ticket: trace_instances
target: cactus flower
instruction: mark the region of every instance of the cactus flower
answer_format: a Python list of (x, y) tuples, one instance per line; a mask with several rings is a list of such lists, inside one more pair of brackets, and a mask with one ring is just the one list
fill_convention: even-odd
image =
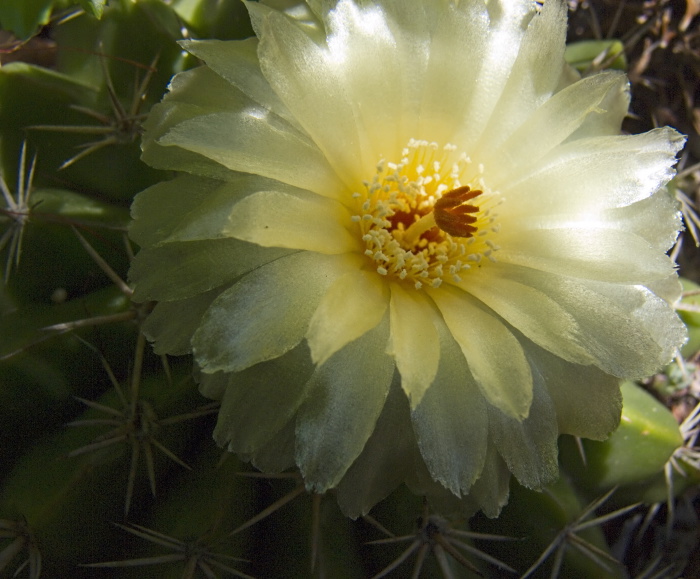
[(646, 376), (669, 361), (686, 333), (671, 305), (681, 292), (673, 263), (666, 254), (680, 229), (680, 213), (665, 188), (685, 138), (668, 127), (633, 136), (619, 134), (630, 101), (625, 73), (611, 70), (583, 78), (565, 64), (566, 2), (559, 0), (364, 0), (247, 1), (256, 37), (239, 41), (183, 41), (181, 46), (205, 64), (177, 75), (146, 123), (143, 159), (154, 167), (181, 172), (136, 196), (131, 237), (142, 247), (130, 270), (135, 300), (158, 302), (143, 328), (158, 353), (194, 355), (203, 394), (222, 401), (214, 439), (268, 473), (296, 466), (313, 492), (335, 489), (345, 514), (361, 516), (402, 482), (440, 503), (496, 515), (507, 500), (510, 475), (529, 488), (539, 488), (557, 476), (557, 437), (562, 433), (603, 440), (618, 425), (621, 403), (619, 379)]

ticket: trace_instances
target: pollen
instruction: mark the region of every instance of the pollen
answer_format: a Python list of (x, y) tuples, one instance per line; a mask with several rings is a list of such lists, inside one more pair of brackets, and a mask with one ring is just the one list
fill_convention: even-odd
[(501, 196), (487, 187), (483, 165), (473, 163), (469, 157), (450, 144), (441, 147), (435, 142), (411, 140), (403, 150), (399, 160), (381, 159), (376, 163), (376, 172), (372, 179), (363, 182), (363, 189), (352, 194), (355, 210), (352, 221), (365, 245), (365, 254), (379, 274), (411, 285), (417, 289), (438, 287), (444, 282), (459, 284), (470, 274), (493, 260), (498, 246), (495, 240), (499, 231), (497, 208)]

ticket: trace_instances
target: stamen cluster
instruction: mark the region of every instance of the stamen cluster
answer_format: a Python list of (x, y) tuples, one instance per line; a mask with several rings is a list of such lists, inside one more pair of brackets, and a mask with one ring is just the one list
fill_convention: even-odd
[[(394, 163), (381, 159), (376, 166), (376, 173), (371, 181), (364, 182), (364, 191), (352, 194), (357, 203), (357, 213), (352, 218), (358, 225), (362, 238), (366, 245), (365, 254), (374, 261), (379, 274), (413, 282), (415, 289), (421, 289), (425, 284), (436, 289), (445, 280), (455, 283), (461, 282), (463, 273), (475, 267), (480, 267), (483, 257), (494, 261), (493, 254), (498, 248), (491, 238), (498, 230), (496, 215), (491, 212), (496, 197), (486, 186), (482, 177), (483, 167), (474, 168), (471, 160), (465, 153), (458, 153), (454, 145), (448, 144), (441, 148), (434, 142), (411, 140), (403, 150), (400, 162)], [(453, 236), (440, 225), (440, 202), (443, 206), (450, 195), (470, 201), (471, 205), (463, 205), (461, 209), (469, 223), (463, 230), (464, 236)]]

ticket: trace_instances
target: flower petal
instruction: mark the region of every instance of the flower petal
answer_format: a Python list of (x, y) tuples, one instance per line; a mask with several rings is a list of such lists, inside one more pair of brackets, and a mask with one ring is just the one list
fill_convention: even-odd
[(635, 232), (663, 253), (669, 250), (675, 243), (682, 225), (682, 220), (679, 203), (666, 188), (662, 188), (650, 197), (628, 206), (608, 210), (600, 213), (599, 218), (608, 226)]
[(543, 377), (533, 368), (533, 397), (529, 416), (523, 420), (518, 420), (505, 414), (491, 405), (488, 409), (490, 436), (511, 471), (522, 485), (537, 490), (558, 476), (558, 449), (557, 444), (558, 432), (555, 408), (545, 386)]
[(277, 180), (333, 198), (344, 190), (322, 153), (305, 135), (265, 109), (248, 109), (238, 112), (218, 112), (187, 119), (174, 126), (157, 141), (163, 147), (174, 146), (203, 156), (231, 170), (255, 174)]
[(153, 351), (159, 355), (183, 355), (190, 354), (192, 350), (191, 340), (201, 322), (203, 315), (211, 304), (222, 292), (224, 288), (218, 288), (211, 291), (195, 295), (187, 299), (168, 302), (158, 302), (141, 326), (141, 330), (148, 340), (153, 342)]
[(471, 276), (461, 284), (463, 288), (485, 304), (510, 324), (542, 347), (567, 360), (585, 364), (593, 362), (593, 358), (581, 344), (578, 337), (579, 327), (573, 317), (547, 295), (531, 287), (513, 281), (501, 274), (501, 269), (497, 264), (482, 269), (478, 275)]
[(619, 229), (609, 229), (594, 222), (588, 224), (574, 221), (567, 224), (564, 222), (538, 229), (534, 227), (519, 231), (511, 230), (499, 237), (500, 250), (496, 256), (499, 262), (519, 265), (569, 276), (618, 283), (642, 283), (656, 279), (666, 278), (675, 271), (673, 263), (665, 254), (632, 231)]
[(429, 294), (438, 306), (450, 331), (459, 345), (468, 363), (469, 368), (484, 396), (489, 402), (510, 416), (520, 419), (527, 417), (532, 399), (532, 379), (529, 366), (525, 358), (521, 345), (509, 329), (499, 320), (480, 306), (467, 294), (455, 288), (444, 287), (437, 290), (428, 290)]
[(153, 300), (169, 301), (184, 299), (233, 281), (238, 277), (265, 264), (290, 254), (290, 250), (278, 248), (265, 248), (234, 239), (219, 239), (184, 243), (172, 243), (139, 252), (132, 262), (129, 274), (129, 278), (134, 287), (133, 299), (138, 302)]
[[(464, 95), (466, 115), (462, 118), (458, 132), (453, 139), (467, 150), (474, 150), (474, 146), (484, 132), (493, 114), (508, 82), (529, 22), (535, 14), (534, 4), (528, 1), (518, 0), (492, 0), (486, 5), (490, 22), (487, 31), (481, 40), (483, 48), (479, 58), (474, 59), (481, 66), (475, 77), (467, 77), (473, 89)], [(474, 1), (465, 4), (479, 4)]]
[(385, 352), (389, 329), (388, 316), (359, 340), (353, 341), (336, 353), (323, 365), (317, 368), (310, 380), (308, 396), (297, 417), (296, 438), (296, 460), (309, 490), (321, 493), (337, 485), (347, 470), (363, 449), (375, 426), (387, 396), (394, 371), (394, 362)]
[(437, 331), (435, 327), (435, 315), (432, 304), (421, 294), (406, 291), (401, 285), (395, 283), (391, 285), (390, 315), (391, 330), (388, 353), (393, 356), (401, 376), (401, 386), (408, 397), (412, 410), (419, 404), (425, 392), (432, 383), (437, 371), (440, 358), (440, 345)]
[(258, 38), (249, 38), (233, 42), (217, 40), (185, 40), (178, 42), (183, 48), (206, 63), (209, 68), (254, 101), (283, 118), (289, 123), (298, 127), (296, 119), (288, 110), (274, 92), (262, 73), (257, 53), (258, 47)]
[[(415, 133), (407, 136), (413, 138), (424, 135), (431, 139), (455, 143), (455, 120), (460, 119), (467, 125), (470, 120), (470, 103), (473, 94), (479, 87), (474, 81), (481, 69), (481, 61), (488, 48), (489, 37), (488, 14), (484, 3), (470, 2), (461, 2), (457, 4), (448, 3), (445, 10), (425, 17), (420, 22), (431, 23), (426, 51), (428, 60), (423, 78), (416, 79), (424, 85), (420, 94), (420, 112), (416, 117), (418, 125)], [(407, 70), (414, 70), (411, 65)]]
[(262, 363), (231, 376), (222, 400), (214, 435), (215, 441), (221, 446), (226, 446), (231, 452), (246, 453), (254, 453), (260, 449), (291, 420), (306, 397), (308, 382), (314, 368), (311, 362), (307, 346), (303, 343), (278, 358)]
[(347, 209), (336, 201), (303, 191), (290, 192), (272, 191), (260, 191), (240, 201), (233, 209), (229, 216), (226, 233), (234, 237), (266, 247), (277, 247), (307, 250), (330, 254), (361, 251), (359, 239), (348, 231), (352, 223)]
[[(339, 74), (342, 69), (333, 59), (340, 57), (330, 54), (326, 45), (317, 43), (287, 17), (275, 12), (266, 11), (265, 15), (259, 19), (258, 27), (260, 64), (265, 76), (275, 92), (294, 115), (323, 152), (323, 157), (328, 160), (347, 185), (353, 186), (357, 183), (358, 165), (365, 168), (373, 166), (377, 159), (368, 141), (362, 141), (355, 115), (354, 107), (349, 98), (343, 81)], [(247, 3), (250, 13), (262, 10), (253, 3)]]
[(295, 420), (292, 419), (279, 431), (261, 448), (251, 455), (241, 455), (242, 460), (249, 460), (253, 466), (262, 472), (270, 474), (277, 474), (296, 466), (295, 463)]
[(361, 453), (343, 477), (337, 488), (337, 497), (340, 508), (345, 515), (354, 518), (366, 515), (373, 506), (391, 493), (403, 481), (412, 469), (415, 444), (407, 401), (395, 373), (394, 379), (385, 404), (374, 430)]
[(322, 298), (310, 321), (306, 336), (310, 347), (313, 361), (319, 366), (325, 363), (333, 354), (377, 325), (383, 317), (388, 305), (388, 292), (383, 280), (375, 273), (357, 269), (338, 277)]
[[(384, 7), (375, 3), (361, 3), (350, 0), (339, 0), (327, 16), (327, 60), (340, 74), (341, 87), (352, 108), (352, 117), (358, 129), (360, 153), (363, 164), (359, 167), (355, 164), (355, 176), (360, 175), (356, 169), (372, 167), (381, 155), (400, 151), (408, 139), (402, 124), (406, 122), (413, 124), (411, 112), (405, 108), (404, 103), (415, 98), (407, 85), (405, 69), (412, 64), (405, 61), (406, 45), (397, 41), (391, 28)], [(393, 125), (394, 130), (386, 130)], [(347, 161), (348, 168), (353, 166)]]
[(674, 166), (677, 152), (682, 148), (685, 138), (671, 128), (660, 128), (640, 135), (626, 136), (611, 136), (583, 139), (557, 147), (551, 154), (523, 170), (520, 175), (495, 175), (496, 179), (490, 185), (501, 192), (507, 201), (498, 207), (499, 214), (506, 220), (519, 215), (532, 215), (534, 210), (544, 215), (573, 213), (579, 211), (591, 211), (625, 206), (649, 197), (674, 176)]
[(299, 343), (306, 332), (312, 314), (331, 284), (350, 269), (357, 266), (357, 261), (348, 256), (329, 256), (308, 252), (301, 252), (284, 257), (256, 269), (219, 296), (205, 313), (202, 323), (192, 340), (195, 358), (205, 372), (211, 373), (221, 370), (232, 372), (240, 371), (257, 363), (281, 356)]
[(482, 470), (485, 458), (488, 433), (488, 421), (485, 401), (457, 344), (444, 324), (440, 324), (440, 345), (441, 353), (440, 364), (435, 379), (411, 415), (415, 434), (422, 457), (432, 477), (457, 496), (467, 494)]
[[(227, 211), (202, 211), (203, 207), (208, 208), (213, 202), (217, 210), (227, 203), (230, 208), (246, 194), (260, 189), (246, 186), (249, 180), (239, 178), (232, 184), (223, 183), (218, 180), (205, 178), (200, 176), (182, 175), (172, 180), (159, 183), (148, 188), (137, 195), (131, 208), (132, 222), (129, 229), (130, 237), (143, 248), (159, 244), (186, 230), (199, 230), (199, 235), (194, 234), (196, 239), (214, 238), (219, 236), (226, 219)], [(218, 232), (208, 237), (201, 236), (203, 225)], [(212, 222), (222, 224), (218, 228)], [(196, 222), (203, 222), (199, 227)], [(270, 183), (265, 179), (264, 184)]]
[(516, 60), (510, 73), (507, 84), (500, 98), (497, 106), (498, 114), (492, 116), (475, 150), (483, 151), (494, 150), (512, 134), (514, 130), (554, 93), (558, 86), (562, 75), (562, 70), (555, 63), (565, 64), (563, 58), (565, 45), (567, 6), (561, 2), (550, 2), (544, 4), (540, 12), (531, 19), (523, 37)]
[[(207, 67), (200, 67), (176, 75), (171, 82), (170, 91), (164, 98), (162, 102), (152, 107), (144, 124), (145, 132), (142, 139), (143, 161), (156, 168), (187, 171), (196, 175), (215, 178), (225, 181), (236, 175), (222, 165), (197, 153), (173, 146), (164, 147), (159, 144), (159, 139), (173, 127), (186, 120), (198, 116), (228, 110), (266, 110), (255, 103)], [(201, 90), (204, 85), (208, 90)]]
[(559, 433), (600, 440), (605, 439), (618, 426), (622, 403), (619, 379), (603, 372), (594, 366), (581, 366), (571, 364), (524, 340), (523, 345), (534, 372), (543, 379), (556, 410)]
[(492, 518), (498, 517), (502, 508), (508, 502), (511, 473), (503, 459), (498, 452), (493, 441), (489, 440), (483, 470), (471, 489), (468, 499), (476, 503), (477, 509), (482, 511), (487, 517)]
[(643, 286), (635, 285), (608, 284), (569, 278), (512, 266), (502, 272), (510, 279), (538, 289), (548, 295), (575, 319), (580, 329), (580, 342), (595, 359), (595, 364), (607, 373), (623, 377), (646, 377), (671, 360), (678, 344), (682, 343), (685, 330), (677, 315), (669, 304), (656, 296)]
[[(617, 95), (624, 100), (627, 78), (622, 72), (609, 71), (585, 78), (555, 94), (533, 112), (529, 117), (508, 139), (502, 146), (493, 149), (493, 157), (481, 159), (484, 164), (497, 164), (500, 170), (515, 171), (522, 170), (523, 166), (529, 166), (571, 136), (586, 120), (589, 116), (603, 113), (602, 104), (610, 99), (610, 94)], [(528, 155), (523, 155), (523, 151), (528, 151)]]

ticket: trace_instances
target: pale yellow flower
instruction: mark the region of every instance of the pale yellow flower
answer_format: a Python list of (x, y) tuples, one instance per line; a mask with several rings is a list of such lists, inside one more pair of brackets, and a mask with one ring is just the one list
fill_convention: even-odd
[(670, 304), (680, 294), (673, 263), (665, 254), (676, 238), (681, 218), (665, 188), (684, 138), (669, 127), (630, 137), (618, 134), (629, 103), (627, 79), (621, 72), (605, 72), (580, 80), (564, 63), (566, 7), (562, 0), (547, 0), (542, 8), (529, 0), (310, 0), (276, 9), (271, 1), (247, 3), (257, 38), (240, 41), (185, 41), (182, 46), (207, 64), (174, 77), (170, 92), (149, 116), (143, 158), (153, 166), (186, 172), (137, 196), (131, 235), (142, 248), (131, 270), (136, 299), (159, 301), (144, 328), (158, 353), (195, 354), (204, 394), (223, 401), (214, 438), (267, 472), (298, 466), (309, 488), (319, 493), (337, 487), (340, 506), (353, 517), (365, 512), (402, 482), (440, 502), (459, 498), (464, 506), (496, 515), (507, 499), (509, 474), (535, 489), (557, 475), (557, 436), (563, 432), (602, 440), (617, 426), (620, 410), (619, 377), (642, 377), (670, 360), (685, 331)]

